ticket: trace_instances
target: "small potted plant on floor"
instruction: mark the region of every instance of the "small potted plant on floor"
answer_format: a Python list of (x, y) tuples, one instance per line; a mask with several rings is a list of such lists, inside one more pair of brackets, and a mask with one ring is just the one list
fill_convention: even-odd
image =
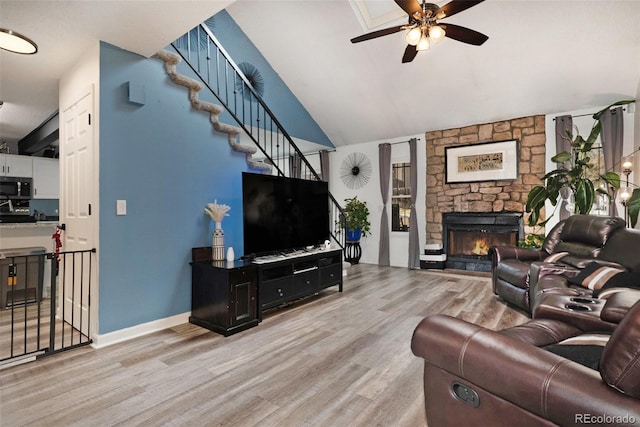
[(350, 242), (355, 242), (359, 241), (361, 237), (365, 237), (370, 234), (370, 223), (368, 219), (369, 211), (365, 202), (358, 200), (357, 196), (345, 199), (346, 204), (344, 210), (346, 217), (346, 225), (347, 229), (346, 240)]

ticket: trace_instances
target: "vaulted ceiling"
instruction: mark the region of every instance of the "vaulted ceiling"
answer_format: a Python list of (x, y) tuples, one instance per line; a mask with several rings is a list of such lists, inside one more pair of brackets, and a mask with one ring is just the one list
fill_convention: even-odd
[(323, 0), (127, 1), (0, 1), (0, 27), (22, 32), (38, 42), (39, 54), (30, 57), (0, 52), (0, 99), (6, 103), (0, 110), (0, 141), (19, 139), (57, 109), (57, 80), (94, 40), (103, 40), (125, 49), (148, 56), (211, 15), (225, 7), (330, 138), (337, 145), (389, 139), (434, 130), (531, 115), (575, 110), (604, 105), (617, 100), (637, 97), (640, 78), (640, 0), (563, 1), (489, 0), (445, 20), (486, 34), (490, 39), (479, 48), (446, 38), (408, 64), (400, 63), (406, 43), (402, 32), (357, 44), (349, 43), (350, 38), (378, 29), (405, 23), (407, 18), (392, 0)]

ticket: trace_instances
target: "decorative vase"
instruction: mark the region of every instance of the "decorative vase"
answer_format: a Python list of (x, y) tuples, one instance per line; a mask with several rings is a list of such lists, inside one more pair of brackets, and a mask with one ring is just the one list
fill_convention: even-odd
[(358, 242), (361, 238), (361, 229), (359, 226), (358, 228), (351, 230), (347, 230), (346, 236), (346, 240), (349, 242)]
[(227, 261), (232, 262), (235, 260), (235, 256), (233, 247), (229, 247), (227, 250), (227, 254), (226, 257)]
[(224, 235), (223, 230), (219, 228), (213, 229), (212, 242), (212, 259), (215, 261), (220, 261), (225, 259), (225, 254)]

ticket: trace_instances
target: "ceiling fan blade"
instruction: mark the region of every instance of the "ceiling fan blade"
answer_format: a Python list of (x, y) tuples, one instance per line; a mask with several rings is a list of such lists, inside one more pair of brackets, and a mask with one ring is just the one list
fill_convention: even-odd
[(483, 34), (465, 27), (460, 26), (452, 24), (440, 24), (445, 30), (445, 36), (461, 42), (470, 44), (478, 46), (481, 45), (488, 40), (489, 37)]
[(402, 58), (402, 63), (407, 63), (412, 61), (416, 56), (418, 52), (416, 46), (408, 45), (407, 46), (404, 53), (404, 54)]
[[(473, 0), (469, 1), (465, 0), (452, 0), (451, 2), (438, 9), (434, 14), (440, 19), (451, 16), (463, 11), (476, 5), (484, 1), (485, 0)], [(438, 15), (444, 11), (444, 17), (439, 17)]]
[(395, 0), (396, 4), (404, 10), (410, 17), (414, 17), (418, 18), (422, 17), (423, 12), (420, 3), (416, 0)]
[(356, 43), (368, 40), (398, 32), (404, 29), (406, 27), (403, 25), (401, 26), (393, 27), (375, 31), (351, 39), (351, 43)]

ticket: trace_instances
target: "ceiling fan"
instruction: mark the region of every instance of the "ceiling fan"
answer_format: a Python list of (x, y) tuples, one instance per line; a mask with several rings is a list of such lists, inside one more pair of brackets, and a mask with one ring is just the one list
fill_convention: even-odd
[(437, 42), (445, 36), (461, 42), (479, 46), (488, 40), (488, 36), (471, 29), (457, 25), (439, 22), (439, 20), (446, 18), (479, 4), (485, 0), (454, 0), (441, 7), (436, 4), (423, 1), (421, 6), (418, 0), (394, 0), (408, 15), (408, 24), (383, 29), (368, 33), (351, 39), (352, 44), (395, 33), (404, 30), (409, 30), (406, 35), (408, 45), (402, 58), (403, 63), (411, 62), (416, 56), (419, 51), (429, 50), (431, 42)]

